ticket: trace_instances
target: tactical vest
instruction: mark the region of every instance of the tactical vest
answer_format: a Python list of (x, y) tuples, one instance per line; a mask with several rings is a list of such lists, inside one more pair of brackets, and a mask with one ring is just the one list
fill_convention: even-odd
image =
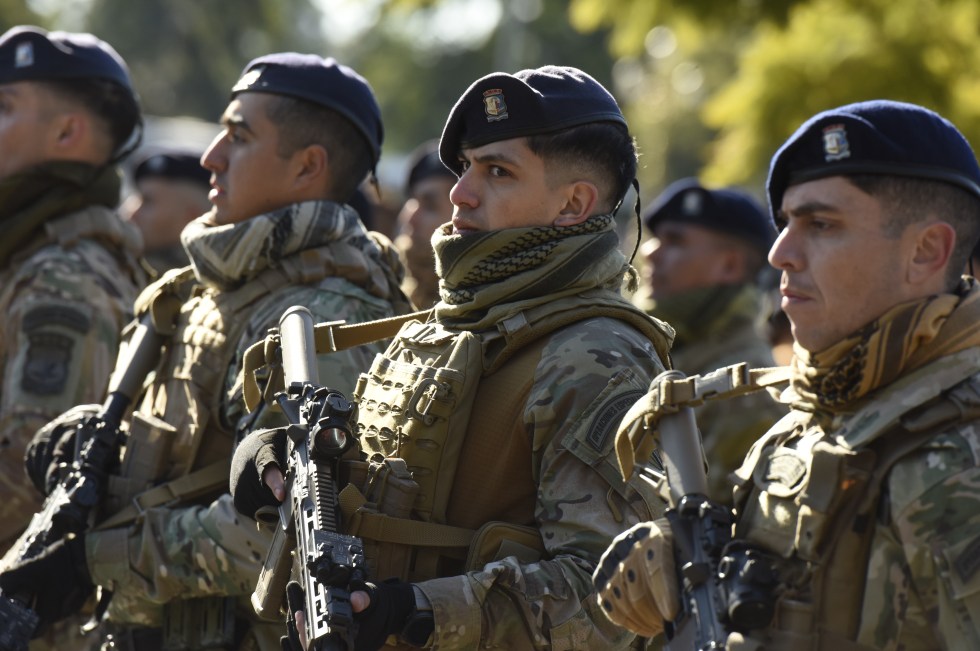
[(811, 649), (815, 651), (856, 651), (871, 648), (857, 643), (870, 548), (878, 519), (882, 487), (895, 463), (936, 436), (942, 427), (980, 417), (980, 403), (970, 381), (980, 364), (980, 350), (974, 348), (946, 357), (893, 383), (828, 436), (820, 427), (808, 425), (806, 415), (793, 411), (757, 442), (737, 474), (735, 505), (739, 515), (734, 535), (775, 554), (784, 590), (777, 598), (774, 620), (764, 632), (766, 649)]
[(523, 311), (501, 322), (496, 330), (475, 332), (447, 328), (435, 321), (404, 325), (384, 355), (377, 356), (369, 371), (360, 375), (353, 396), (359, 407), (361, 449), (372, 458), (362, 469), (354, 468), (351, 481), (340, 496), (347, 532), (362, 537), (372, 576), (416, 581), (458, 574), (512, 554), (527, 563), (541, 558), (544, 549), (534, 522), (536, 483), (531, 475), (531, 443), (520, 426), (521, 417), (547, 335), (567, 325), (590, 318), (610, 317), (630, 324), (656, 344), (661, 359), (668, 360), (662, 331), (657, 323), (622, 300), (600, 295), (564, 297)]

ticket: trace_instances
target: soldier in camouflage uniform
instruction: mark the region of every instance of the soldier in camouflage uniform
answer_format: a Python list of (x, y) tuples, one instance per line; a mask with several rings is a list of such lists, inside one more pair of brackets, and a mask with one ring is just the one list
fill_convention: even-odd
[[(344, 203), (378, 162), (383, 134), (379, 108), (367, 82), (350, 68), (315, 55), (285, 53), (259, 57), (247, 66), (220, 121), (224, 127), (201, 160), (211, 174), (211, 211), (187, 225), (181, 236), (192, 265), (169, 273), (145, 290), (137, 301), (137, 312), (152, 314), (154, 327), (167, 336), (160, 362), (129, 427), (128, 448), (119, 477), (110, 477), (110, 493), (102, 507), (107, 520), (82, 537), (61, 541), (37, 557), (2, 574), (0, 586), (13, 593), (26, 584), (53, 591), (66, 584), (99, 585), (114, 592), (107, 611), (112, 633), (106, 647), (152, 649), (184, 642), (190, 648), (279, 649), (278, 630), (240, 624), (253, 614), (246, 598), (253, 589), (270, 537), (234, 512), (228, 492), (228, 464), (243, 411), (238, 375), (244, 349), (265, 335), (290, 305), (303, 304), (322, 320), (364, 321), (409, 311), (409, 303), (399, 288), (403, 273), (387, 240), (366, 231), (354, 210)], [(383, 346), (376, 344), (322, 358), (319, 371), (326, 384), (351, 391), (358, 373)], [(130, 496), (121, 489), (135, 484), (142, 508), (125, 517)], [(165, 482), (170, 498), (156, 500), (138, 489)], [(225, 617), (240, 620), (233, 631), (221, 625)], [(150, 428), (154, 437), (139, 438), (136, 431)], [(153, 475), (137, 477), (130, 467)], [(41, 611), (42, 620), (59, 616)], [(204, 632), (217, 640), (204, 643)]]
[[(761, 207), (748, 193), (732, 188), (710, 190), (701, 186), (696, 179), (684, 179), (669, 186), (643, 214), (644, 222), (653, 236), (640, 247), (646, 262), (644, 267), (645, 307), (653, 315), (670, 323), (676, 333), (671, 353), (674, 367), (691, 376), (740, 362), (755, 368), (774, 366), (770, 347), (760, 332), (759, 317), (762, 297), (756, 279), (776, 233)], [(739, 465), (752, 443), (788, 411), (762, 391), (742, 396), (729, 403), (707, 402), (695, 409), (708, 465), (710, 498), (731, 504), (730, 475)]]
[(34, 27), (16, 27), (0, 36), (0, 102), (4, 105), (0, 122), (0, 207), (4, 232), (0, 242), (0, 355), (3, 373), (0, 386), (0, 546), (5, 552), (41, 504), (40, 497), (23, 470), (25, 448), (38, 428), (75, 404), (102, 400), (114, 362), (123, 325), (132, 318), (132, 304), (144, 280), (136, 260), (141, 248), (139, 233), (113, 212), (120, 199), (121, 177), (116, 161), (140, 122), (139, 107), (124, 63), (109, 45), (91, 35), (44, 31)]
[[(780, 399), (793, 410), (753, 447), (737, 474), (735, 538), (768, 553), (779, 577), (774, 616), (767, 627), (731, 633), (728, 649), (980, 649), (980, 440), (980, 290), (972, 276), (959, 276), (980, 234), (980, 170), (971, 147), (949, 121), (919, 106), (888, 101), (869, 101), (828, 110), (807, 121), (775, 154), (767, 183), (772, 214), (781, 231), (768, 258), (782, 273), (781, 292), (796, 344), (791, 378)], [(633, 571), (652, 578), (654, 589), (622, 600), (606, 592), (610, 618), (648, 633), (676, 615), (669, 602), (677, 584), (659, 561), (645, 563), (648, 553), (668, 541), (669, 524), (662, 520), (646, 534), (635, 530), (608, 551), (617, 566), (611, 585)]]
[[(573, 68), (549, 66), (512, 74), (494, 73), (471, 84), (450, 113), (440, 144), (440, 158), (459, 177), (451, 193), (454, 215), (433, 237), (442, 297), (429, 321), (409, 323), (361, 377), (353, 395), (360, 407), (360, 437), (363, 450), (386, 458), (375, 467), (395, 469), (402, 458), (412, 477), (390, 475), (418, 489), (402, 513), (375, 512), (373, 497), (347, 516), (348, 531), (363, 538), (374, 582), (351, 596), (358, 626), (357, 649), (397, 648), (620, 649), (632, 646), (634, 637), (609, 625), (597, 610), (588, 576), (611, 537), (625, 525), (661, 512), (661, 503), (644, 482), (623, 482), (616, 472), (611, 439), (620, 418), (653, 377), (664, 371), (672, 333), (668, 326), (642, 313), (619, 294), (622, 283), (636, 274), (619, 249), (613, 214), (635, 175), (636, 153), (624, 119), (613, 97), (591, 77)], [(264, 463), (276, 440), (257, 432), (236, 451), (236, 463), (250, 453), (252, 476), (265, 476), (267, 485), (281, 497), (282, 461)], [(412, 538), (380, 534), (374, 523), (394, 521)], [(248, 515), (265, 502), (238, 500), (235, 504)]]

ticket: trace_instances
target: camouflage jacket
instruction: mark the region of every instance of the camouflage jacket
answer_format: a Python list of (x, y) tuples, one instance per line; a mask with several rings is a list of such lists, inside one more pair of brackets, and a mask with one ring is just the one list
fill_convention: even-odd
[[(271, 291), (254, 274), (254, 264), (241, 274), (246, 283), (228, 289), (201, 282), (179, 314), (177, 331), (192, 334), (182, 341), (172, 341), (141, 408), (167, 417), (177, 429), (181, 448), (200, 456), (205, 454), (231, 456), (233, 449), (230, 433), (244, 411), (237, 378), (245, 348), (263, 337), (290, 305), (305, 305), (318, 320), (358, 322), (386, 317), (409, 309), (394, 279), (401, 269), (387, 267), (392, 257), (383, 244), (368, 236), (351, 208), (324, 201), (297, 205), (235, 225), (245, 230), (262, 218), (281, 224), (270, 233), (281, 248), (284, 229), (312, 211), (314, 238), (300, 238), (301, 244), (268, 261), (272, 268), (285, 267), (315, 249), (326, 247), (347, 261), (347, 270), (313, 282), (296, 281)], [(210, 503), (151, 508), (133, 526), (93, 532), (87, 535), (86, 550), (92, 580), (113, 590), (110, 618), (119, 623), (135, 625), (160, 625), (161, 605), (173, 600), (207, 596), (246, 596), (252, 593), (271, 538), (235, 512), (228, 494), (223, 494)], [(214, 386), (209, 388), (222, 398), (218, 413), (199, 408), (194, 417), (195, 398), (188, 395), (202, 389), (184, 372), (193, 360), (178, 351), (186, 349), (188, 355), (208, 355), (221, 339), (219, 334), (235, 332), (232, 354), (215, 356), (227, 360), (228, 368), (210, 369)], [(325, 384), (349, 392), (358, 373), (383, 346), (376, 344), (318, 358), (320, 378)], [(213, 308), (233, 294), (254, 291), (241, 325), (221, 321), (233, 317)], [(175, 458), (172, 468), (199, 466), (201, 462)], [(192, 265), (199, 276), (209, 261), (192, 257)], [(271, 240), (262, 239), (254, 244), (265, 253)], [(389, 276), (393, 282), (386, 295), (378, 295)], [(333, 269), (331, 261), (326, 258), (317, 269)], [(201, 342), (213, 342), (191, 350)], [(248, 237), (233, 237), (235, 243)]]
[[(752, 284), (734, 288), (712, 304), (711, 309), (698, 310), (696, 327), (655, 311), (655, 315), (666, 319), (679, 332), (671, 352), (674, 367), (688, 375), (701, 374), (744, 361), (753, 368), (774, 366), (771, 348), (758, 332), (755, 322), (761, 309), (759, 292)], [(740, 466), (751, 445), (788, 411), (786, 407), (772, 399), (767, 392), (761, 391), (728, 400), (710, 401), (694, 409), (708, 463), (710, 498), (722, 503), (731, 504), (731, 473)]]
[[(652, 488), (639, 481), (624, 482), (618, 473), (612, 443), (619, 420), (665, 366), (663, 359), (673, 333), (658, 323), (656, 342), (633, 325), (617, 318), (597, 317), (573, 322), (535, 342), (530, 375), (488, 411), (498, 439), (508, 444), (480, 454), (466, 454), (481, 446), (467, 434), (478, 430), (471, 412), (469, 424), (461, 429), (466, 439), (446, 441), (446, 447), (463, 447), (445, 514), (448, 524), (475, 529), (488, 521), (476, 522), (470, 505), (479, 502), (490, 517), (538, 529), (545, 555), (532, 562), (511, 554), (470, 571), (442, 573), (414, 581), (432, 605), (435, 628), (430, 644), (437, 649), (620, 649), (633, 643), (631, 634), (610, 625), (598, 609), (590, 576), (600, 556), (614, 535), (636, 522), (659, 516), (663, 507)], [(633, 310), (617, 291), (626, 263), (605, 232), (563, 236), (561, 229), (514, 229), (459, 237), (444, 226), (433, 239), (440, 262), (443, 301), (435, 307), (435, 319), (449, 332), (507, 331), (511, 323), (535, 323), (534, 310), (583, 312), (595, 304), (620, 304)], [(363, 435), (372, 427), (369, 405), (361, 404), (362, 436), (368, 446), (372, 438), (386, 455), (414, 447), (410, 425), (391, 438), (381, 429), (377, 438)], [(488, 414), (483, 380), (477, 387), (472, 408)], [(487, 495), (519, 497), (520, 503), (490, 504)], [(538, 259), (526, 254), (537, 238), (547, 249)], [(524, 493), (505, 483), (508, 477), (528, 489)], [(576, 276), (560, 283), (559, 276), (574, 268)], [(384, 356), (397, 355), (397, 338)], [(554, 293), (538, 290), (553, 280)], [(586, 256), (607, 245), (606, 254)], [(483, 368), (466, 368), (465, 373), (480, 374)], [(487, 455), (493, 455), (492, 471), (487, 469)]]
[[(753, 632), (752, 638), (773, 649), (838, 649), (846, 639), (848, 649), (980, 649), (980, 455), (978, 416), (980, 412), (980, 348), (970, 348), (930, 363), (869, 396), (856, 412), (829, 421), (795, 410), (754, 446), (738, 474), (736, 535), (773, 553), (783, 584), (773, 622), (767, 630)], [(902, 422), (912, 445), (901, 450), (881, 484), (878, 499), (867, 504), (872, 529), (868, 530), (869, 551), (848, 553), (847, 537), (830, 538), (848, 503), (861, 503), (849, 493), (867, 473), (867, 469), (842, 476), (850, 468), (859, 468), (863, 452), (875, 450), (874, 464), (882, 464), (886, 444), (897, 445), (895, 422)], [(837, 572), (836, 586), (832, 587), (831, 569)], [(833, 625), (815, 623), (837, 618)], [(851, 633), (832, 631), (837, 625)]]
[(123, 326), (132, 318), (132, 304), (145, 279), (136, 261), (141, 246), (138, 232), (106, 207), (92, 206), (48, 221), (41, 234), (21, 245), (0, 272), (0, 364), (3, 370), (0, 389), (0, 493), (4, 496), (0, 510), (0, 550), (10, 545), (41, 504), (40, 496), (24, 472), (24, 450), (38, 428), (75, 405), (102, 401), (113, 368)]

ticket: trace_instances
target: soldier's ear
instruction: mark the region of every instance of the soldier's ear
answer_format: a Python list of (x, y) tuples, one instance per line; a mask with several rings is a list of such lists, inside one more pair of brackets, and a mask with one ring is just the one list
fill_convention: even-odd
[(565, 196), (565, 201), (552, 225), (559, 226), (571, 226), (582, 222), (591, 216), (598, 200), (598, 187), (590, 181), (580, 180), (569, 183)]
[(329, 154), (323, 146), (318, 144), (311, 144), (294, 153), (295, 182), (298, 188), (304, 188), (312, 186), (322, 186), (324, 180), (329, 172)]
[(956, 231), (948, 222), (936, 221), (920, 227), (914, 234), (914, 248), (911, 253), (907, 274), (908, 281), (915, 285), (925, 285), (939, 283), (940, 288), (945, 285), (946, 270), (953, 252), (956, 240)]

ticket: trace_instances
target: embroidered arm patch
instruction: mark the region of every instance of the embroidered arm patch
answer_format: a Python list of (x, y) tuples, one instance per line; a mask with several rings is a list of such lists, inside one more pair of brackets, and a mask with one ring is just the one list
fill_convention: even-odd
[(26, 313), (22, 322), (22, 329), (28, 341), (28, 346), (21, 377), (21, 389), (26, 392), (44, 396), (56, 395), (62, 392), (68, 379), (74, 341), (72, 337), (61, 332), (50, 330), (52, 326), (67, 329), (83, 334), (87, 333), (91, 325), (90, 317), (79, 311), (68, 306), (39, 306)]

